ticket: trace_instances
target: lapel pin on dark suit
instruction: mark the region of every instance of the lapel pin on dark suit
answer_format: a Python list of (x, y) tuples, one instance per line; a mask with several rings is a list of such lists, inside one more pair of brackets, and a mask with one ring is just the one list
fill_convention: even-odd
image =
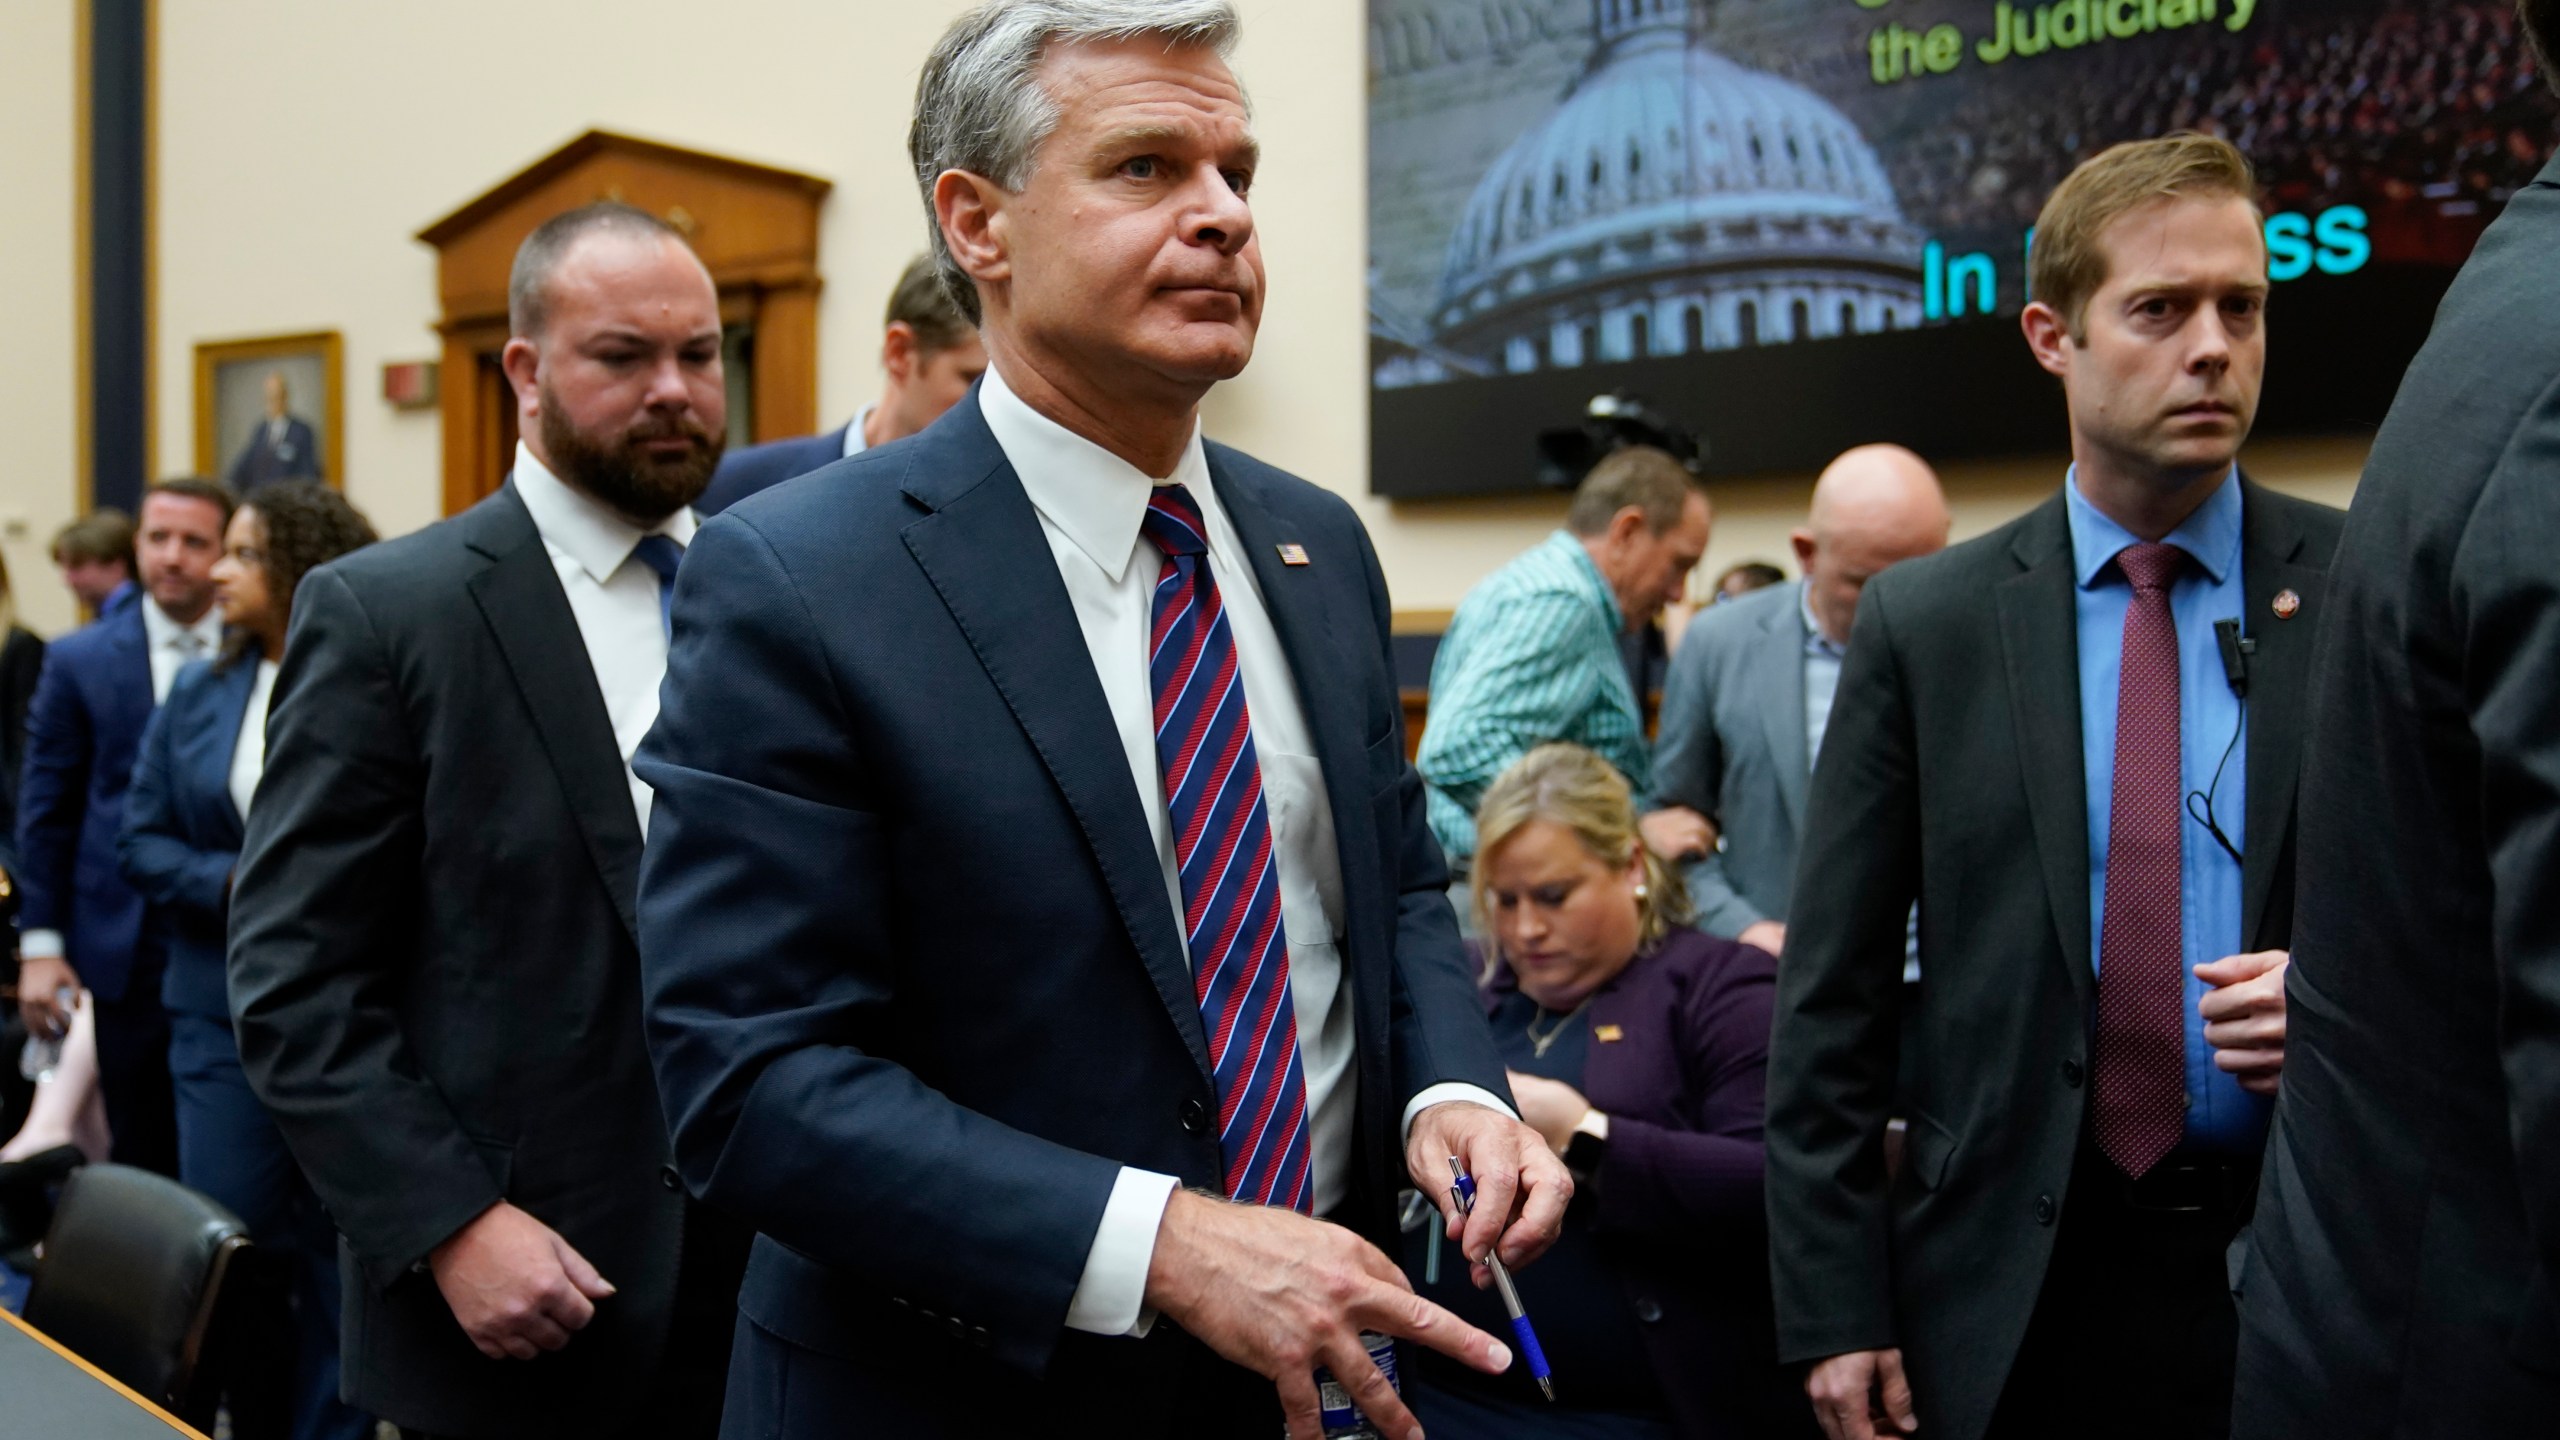
[(1285, 567), (1307, 567), (1311, 562), (1307, 552), (1302, 545), (1290, 543), (1281, 543), (1276, 546), (1279, 557)]
[(1623, 1028), (1615, 1024), (1604, 1024), (1593, 1027), (1593, 1038), (1600, 1043), (1614, 1043), (1624, 1040)]
[(2278, 620), (2290, 620), (2300, 611), (2302, 604), (2301, 598), (2297, 592), (2289, 588), (2277, 593), (2273, 598), (2271, 607)]

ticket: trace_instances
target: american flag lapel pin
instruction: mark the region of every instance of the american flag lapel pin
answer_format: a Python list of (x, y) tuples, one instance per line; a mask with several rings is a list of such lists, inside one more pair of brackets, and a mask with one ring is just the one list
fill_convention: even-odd
[(1302, 545), (1291, 543), (1281, 543), (1276, 546), (1279, 557), (1285, 566), (1294, 567), (1304, 567), (1311, 563), (1307, 551)]

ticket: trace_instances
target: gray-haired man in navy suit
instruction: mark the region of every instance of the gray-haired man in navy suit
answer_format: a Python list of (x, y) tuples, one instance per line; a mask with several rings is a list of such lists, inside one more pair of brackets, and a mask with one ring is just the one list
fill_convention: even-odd
[(1242, 93), (1224, 60), (1238, 24), (1227, 0), (1007, 0), (959, 19), (925, 63), (911, 145), (956, 299), (980, 313), (993, 367), (976, 394), (924, 433), (750, 500), (704, 527), (678, 584), (665, 709), (639, 761), (658, 798), (638, 907), (650, 1041), (686, 1182), (761, 1231), (744, 1290), (725, 1432), (730, 1436), (1154, 1436), (1319, 1435), (1316, 1366), (1328, 1367), (1388, 1435), (1420, 1433), (1359, 1339), (1381, 1331), (1499, 1371), (1506, 1347), (1414, 1295), (1383, 1251), (1400, 1186), (1445, 1196), (1454, 1156), (1482, 1187), (1463, 1253), (1526, 1262), (1553, 1241), (1572, 1183), (1554, 1153), (1509, 1111), (1502, 1066), (1475, 999), (1417, 775), (1405, 760), (1383, 577), (1355, 513), (1336, 496), (1200, 437), (1199, 400), (1249, 360), (1265, 292), (1248, 191), (1258, 162)]

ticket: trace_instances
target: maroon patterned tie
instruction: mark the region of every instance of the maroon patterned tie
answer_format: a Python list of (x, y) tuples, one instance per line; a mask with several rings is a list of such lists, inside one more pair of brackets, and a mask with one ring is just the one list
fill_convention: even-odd
[(2185, 1125), (2181, 844), (2180, 662), (2169, 587), (2188, 557), (2172, 545), (2151, 543), (2128, 546), (2115, 559), (2133, 589), (2124, 624), (2109, 837), (2104, 882), (2095, 1063), (2095, 1133), (2100, 1150), (2127, 1176), (2139, 1178), (2177, 1145)]

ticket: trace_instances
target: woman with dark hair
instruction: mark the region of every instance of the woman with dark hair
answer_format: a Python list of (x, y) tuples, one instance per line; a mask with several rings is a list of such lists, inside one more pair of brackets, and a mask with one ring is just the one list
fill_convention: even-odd
[(0, 927), (14, 907), (14, 895), (16, 807), (16, 789), (23, 758), (27, 714), (42, 664), (45, 642), (17, 624), (14, 597), (4, 559), (0, 561)]
[(336, 1239), (310, 1188), (244, 1078), (231, 1025), (225, 970), (225, 931), (231, 878), (263, 761), (267, 714), (296, 586), (308, 571), (374, 540), (370, 525), (335, 491), (308, 480), (270, 483), (237, 508), (212, 576), (229, 634), (221, 656), (183, 669), (144, 734), (128, 794), (119, 856), (124, 874), (147, 899), (168, 948), (161, 997), (171, 1019), (170, 1066), (176, 1093), (181, 1181), (240, 1215), (265, 1261), (243, 1280), (248, 1296), (233, 1325), (241, 1350), (228, 1396), (237, 1440), (354, 1440), (372, 1435), (372, 1421), (338, 1401), (338, 1301)]

